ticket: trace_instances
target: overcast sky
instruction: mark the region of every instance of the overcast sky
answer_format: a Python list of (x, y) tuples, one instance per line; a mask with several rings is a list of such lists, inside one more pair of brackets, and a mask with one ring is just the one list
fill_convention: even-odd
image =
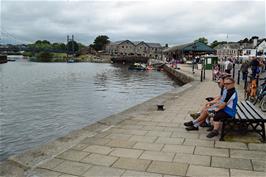
[(107, 35), (113, 41), (128, 39), (137, 41), (158, 42), (162, 44), (176, 44), (187, 43), (193, 41), (199, 37), (206, 37), (209, 41), (218, 40), (238, 41), (243, 38), (255, 35), (261, 38), (265, 37), (266, 33), (266, 15), (265, 11), (266, 5), (265, 0), (259, 1), (183, 1), (172, 0), (116, 1), (109, 0), (105, 1), (73, 0), (41, 0), (30, 1), (24, 0), (1, 0), (1, 43), (29, 43), (40, 39), (42, 40), (46, 39), (52, 42), (66, 42), (66, 35), (74, 34), (77, 41), (87, 45), (93, 42), (97, 35)]

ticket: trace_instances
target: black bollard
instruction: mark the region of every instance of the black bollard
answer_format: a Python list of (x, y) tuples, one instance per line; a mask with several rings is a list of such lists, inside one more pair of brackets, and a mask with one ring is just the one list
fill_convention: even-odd
[(201, 74), (200, 77), (201, 83), (203, 80), (203, 70), (201, 70)]
[(235, 64), (233, 64), (233, 80), (235, 77)]
[(204, 71), (203, 76), (204, 81), (205, 79), (205, 68), (203, 68)]
[(237, 83), (239, 86), (240, 82), (240, 70), (238, 70), (238, 72)]
[(256, 80), (256, 84), (258, 88), (259, 82), (259, 75), (257, 75)]
[(247, 88), (247, 77), (245, 77), (244, 84), (244, 90), (248, 89)]

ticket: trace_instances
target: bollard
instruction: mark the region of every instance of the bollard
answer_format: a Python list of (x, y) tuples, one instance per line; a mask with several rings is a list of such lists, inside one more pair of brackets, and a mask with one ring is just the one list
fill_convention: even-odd
[(201, 83), (203, 80), (203, 70), (201, 70), (201, 74), (200, 77)]
[(239, 86), (240, 82), (240, 70), (238, 70), (238, 72), (237, 83)]
[(204, 70), (203, 73), (204, 71), (203, 76), (204, 81), (205, 79), (205, 68), (202, 69)]
[(233, 80), (235, 77), (235, 64), (233, 64)]
[(244, 81), (244, 90), (248, 89), (247, 88), (247, 76)]
[(256, 84), (258, 88), (259, 82), (259, 75), (257, 75), (256, 80)]

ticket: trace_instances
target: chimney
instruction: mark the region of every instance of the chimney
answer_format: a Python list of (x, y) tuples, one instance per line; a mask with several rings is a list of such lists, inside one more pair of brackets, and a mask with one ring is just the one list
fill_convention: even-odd
[(256, 37), (253, 37), (253, 48), (255, 48), (257, 46), (258, 42), (258, 37), (254, 36)]

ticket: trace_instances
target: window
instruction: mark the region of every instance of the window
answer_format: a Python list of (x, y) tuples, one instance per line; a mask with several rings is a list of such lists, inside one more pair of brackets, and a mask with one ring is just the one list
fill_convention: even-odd
[(124, 48), (124, 46), (121, 47)]

